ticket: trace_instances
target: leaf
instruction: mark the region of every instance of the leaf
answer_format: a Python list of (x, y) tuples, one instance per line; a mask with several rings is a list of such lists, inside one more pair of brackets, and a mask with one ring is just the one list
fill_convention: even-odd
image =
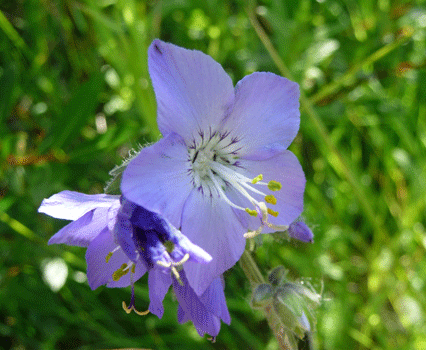
[(87, 124), (87, 120), (94, 114), (98, 103), (98, 96), (103, 89), (104, 81), (102, 74), (99, 73), (94, 75), (86, 82), (79, 87), (63, 110), (54, 129), (51, 133), (51, 136), (46, 138), (44, 143), (40, 147), (40, 152), (44, 152), (50, 148), (63, 148), (66, 143), (70, 142), (72, 138), (78, 135), (83, 126)]
[(5, 69), (3, 73), (0, 77), (0, 125), (4, 125), (3, 124), (10, 113), (12, 104), (12, 96), (14, 87), (16, 80), (16, 75), (15, 68), (12, 63), (8, 68)]

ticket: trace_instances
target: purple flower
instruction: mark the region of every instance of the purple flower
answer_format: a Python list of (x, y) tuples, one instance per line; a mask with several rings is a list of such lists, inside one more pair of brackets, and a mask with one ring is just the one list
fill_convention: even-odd
[(196, 328), (201, 337), (206, 333), (214, 337), (219, 333), (220, 327), (220, 320), (230, 325), (230, 316), (226, 304), (225, 296), (223, 291), (224, 287), (221, 277), (217, 277), (213, 281), (201, 296), (198, 296), (188, 282), (184, 270), (181, 273), (183, 283), (181, 284), (175, 279), (173, 279), (173, 288), (179, 303), (178, 312), (178, 322), (183, 323), (191, 320)]
[(308, 243), (313, 243), (313, 233), (311, 229), (302, 221), (296, 221), (289, 225), (288, 232), (289, 236), (295, 239)]
[(210, 264), (185, 264), (184, 268), (187, 278), (197, 295), (201, 295), (216, 277), (234, 265), (241, 255), (245, 246), (244, 238), (285, 229), (302, 213), (305, 182), (304, 173), (296, 157), (287, 148), (297, 134), (300, 122), (298, 85), (282, 77), (269, 73), (254, 73), (241, 80), (234, 89), (232, 82), (221, 66), (210, 57), (198, 51), (191, 51), (156, 40), (150, 46), (148, 54), (149, 69), (158, 104), (158, 124), (164, 138), (153, 145), (143, 149), (128, 165), (124, 172), (121, 187), (124, 196), (135, 203), (164, 216), (193, 242), (208, 252), (214, 258)]
[(205, 333), (215, 336), (219, 333), (221, 319), (229, 324), (230, 318), (226, 305), (223, 288), (219, 277), (212, 281), (202, 296), (197, 296), (187, 280), (185, 272), (181, 268), (184, 263), (207, 263), (211, 261), (211, 256), (191, 241), (165, 219), (119, 196), (102, 194), (96, 195), (89, 195), (68, 191), (64, 191), (42, 201), (39, 211), (54, 217), (73, 221), (58, 232), (49, 240), (49, 244), (58, 243), (87, 247), (86, 257), (88, 282), (92, 290), (105, 284), (109, 287), (119, 287), (132, 286), (130, 306), (122, 305), (127, 312), (135, 311), (139, 314), (147, 314), (135, 310), (134, 283), (148, 271), (148, 278), (150, 302), (149, 311), (161, 318), (164, 311), (162, 303), (166, 293), (172, 283), (179, 302), (178, 319), (181, 323), (191, 319), (201, 336)]

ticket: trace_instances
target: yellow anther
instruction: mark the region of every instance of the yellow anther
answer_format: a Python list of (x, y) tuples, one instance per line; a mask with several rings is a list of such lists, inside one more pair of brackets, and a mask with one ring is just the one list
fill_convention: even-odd
[(108, 263), (113, 254), (113, 252), (109, 252), (106, 257), (105, 259), (106, 263)]
[(253, 209), (245, 208), (245, 210), (248, 214), (252, 216), (256, 216), (258, 215), (257, 211)]
[(275, 205), (277, 203), (277, 199), (272, 195), (266, 195), (265, 198), (265, 200), (267, 203)]
[(264, 175), (260, 174), (254, 178), (251, 182), (253, 183), (251, 184), (255, 184), (260, 181), (263, 180), (263, 176)]
[(271, 216), (277, 217), (279, 213), (276, 211), (274, 211), (269, 208), (267, 210), (268, 214), (273, 215)]
[(126, 304), (124, 300), (122, 303), (122, 306), (124, 310), (129, 315), (132, 310), (137, 314), (141, 316), (143, 316), (149, 314), (150, 311), (148, 310), (141, 312), (135, 309), (135, 308), (132, 304), (129, 309)]
[(122, 266), (113, 273), (112, 277), (113, 281), (118, 281), (118, 280), (129, 272), (129, 269), (127, 269), (128, 265), (126, 264), (122, 264)]
[(131, 268), (131, 273), (135, 274), (133, 273), (135, 273), (136, 266), (134, 263)]
[(277, 191), (281, 189), (282, 187), (281, 183), (273, 180), (271, 180), (270, 182), (269, 180), (268, 186), (269, 190), (273, 191)]

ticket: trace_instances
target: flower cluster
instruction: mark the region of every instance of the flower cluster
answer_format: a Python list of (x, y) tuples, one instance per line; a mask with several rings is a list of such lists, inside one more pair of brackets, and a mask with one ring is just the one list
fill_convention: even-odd
[(262, 283), (257, 285), (253, 290), (251, 304), (253, 308), (260, 309), (268, 307), (271, 311), (280, 321), (282, 327), (291, 332), (286, 332), (287, 336), (287, 342), (291, 345), (290, 349), (297, 349), (297, 338), (304, 339), (306, 334), (311, 332), (311, 324), (315, 323), (314, 311), (319, 306), (321, 299), (321, 294), (316, 292), (310, 283), (302, 281), (295, 282), (291, 282), (287, 276), (288, 272), (283, 266), (278, 266), (271, 271), (268, 277), (268, 283)]
[[(147, 271), (150, 297), (149, 311), (161, 317), (163, 313), (162, 301), (171, 284), (179, 302), (178, 322), (192, 321), (200, 334), (218, 335), (221, 320), (229, 324), (230, 319), (225, 300), (222, 274), (239, 260), (245, 246), (245, 239), (264, 233), (287, 230), (291, 236), (306, 241), (312, 241), (312, 233), (301, 224), (295, 224), (303, 209), (304, 173), (296, 157), (287, 148), (297, 134), (300, 122), (298, 85), (282, 77), (269, 73), (254, 73), (241, 80), (234, 88), (231, 80), (220, 65), (207, 55), (155, 40), (149, 48), (148, 57), (149, 70), (158, 105), (158, 125), (163, 137), (160, 141), (141, 150), (126, 166), (122, 175), (121, 195), (88, 195), (65, 191), (44, 200), (39, 211), (54, 217), (73, 221), (53, 236), (49, 242), (87, 247), (86, 259), (89, 285), (93, 290), (103, 284), (109, 287), (132, 286)], [(133, 287), (130, 306), (124, 305), (126, 310), (135, 310)]]

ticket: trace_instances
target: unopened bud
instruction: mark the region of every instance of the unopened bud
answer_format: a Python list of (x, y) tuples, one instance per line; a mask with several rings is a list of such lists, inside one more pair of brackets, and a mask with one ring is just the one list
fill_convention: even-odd
[(273, 301), (273, 306), (283, 325), (293, 331), (295, 335), (301, 339), (303, 339), (306, 332), (310, 332), (311, 329), (310, 324), (305, 312), (307, 309), (306, 303), (303, 297), (296, 290), (291, 283), (285, 283), (285, 284), (277, 288), (274, 294)]
[(252, 296), (251, 304), (253, 308), (261, 308), (263, 307), (271, 301), (273, 291), (271, 285), (264, 283), (263, 283), (259, 285), (254, 289)]
[(294, 238), (307, 243), (313, 243), (313, 233), (311, 229), (302, 221), (297, 221), (290, 224), (290, 225), (288, 229), (288, 233), (290, 237)]
[(284, 283), (285, 282), (288, 271), (288, 270), (283, 267), (285, 266), (278, 266), (271, 271), (268, 276), (268, 279), (272, 286), (276, 287), (277, 286)]

